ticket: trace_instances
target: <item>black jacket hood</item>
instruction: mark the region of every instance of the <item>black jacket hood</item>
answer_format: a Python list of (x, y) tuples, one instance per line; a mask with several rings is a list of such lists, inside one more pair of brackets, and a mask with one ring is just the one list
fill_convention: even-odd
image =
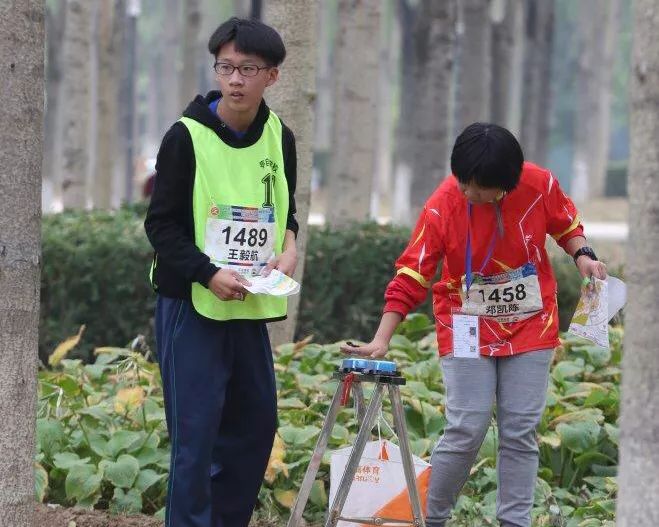
[(235, 148), (242, 148), (251, 146), (258, 141), (261, 136), (265, 124), (269, 117), (270, 111), (263, 98), (254, 120), (242, 138), (238, 138), (217, 115), (209, 107), (210, 103), (222, 97), (221, 91), (211, 91), (205, 97), (201, 95), (196, 96), (183, 113), (183, 116), (194, 120), (213, 130), (220, 138), (224, 142), (228, 145)]

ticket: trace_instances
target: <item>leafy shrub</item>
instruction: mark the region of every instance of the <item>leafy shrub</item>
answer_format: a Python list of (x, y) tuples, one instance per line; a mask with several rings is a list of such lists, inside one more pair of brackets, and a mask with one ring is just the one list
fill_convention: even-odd
[[(165, 429), (161, 386), (157, 367), (135, 351), (115, 348), (97, 349), (95, 364), (84, 365), (80, 360), (62, 360), (54, 371), (40, 371), (37, 466), (37, 492), (39, 499), (71, 505), (94, 506), (120, 511), (162, 513), (166, 488), (164, 479), (168, 469), (168, 445)], [(610, 353), (573, 337), (566, 337), (556, 354), (552, 368), (547, 407), (539, 431), (541, 454), (533, 514), (535, 526), (567, 525), (612, 526), (615, 511), (620, 369), (622, 329), (612, 329)], [(338, 344), (321, 345), (305, 342), (280, 346), (275, 354), (280, 425), (259, 500), (259, 514), (284, 524), (296, 495), (336, 387), (330, 377), (341, 358)], [(396, 361), (408, 382), (400, 389), (413, 453), (427, 459), (445, 426), (445, 394), (432, 324), (425, 315), (412, 315), (401, 325), (391, 344), (389, 358)], [(477, 462), (457, 505), (452, 527), (495, 525), (496, 451), (496, 427), (494, 423), (479, 453)], [(329, 455), (324, 456), (305, 514), (310, 522), (320, 522), (328, 506), (329, 478)], [(329, 450), (352, 444), (357, 432), (354, 410), (349, 406), (341, 410), (329, 441)]]
[[(155, 297), (147, 280), (152, 252), (143, 230), (144, 208), (130, 208), (115, 212), (68, 213), (46, 216), (43, 225), (43, 257), (40, 341), (40, 356), (44, 361), (49, 350), (85, 323), (87, 331), (74, 356), (90, 361), (93, 348), (109, 342), (126, 344), (137, 334), (144, 335), (153, 348), (152, 316)], [(408, 243), (409, 229), (365, 223), (353, 225), (344, 229), (318, 228), (310, 229), (297, 332), (298, 340), (313, 333), (317, 341), (330, 342), (345, 338), (369, 338), (375, 330), (382, 311), (384, 290), (394, 271), (394, 261)], [(565, 331), (577, 301), (580, 280), (571, 258), (554, 258), (559, 288), (559, 305), (561, 328)], [(429, 299), (417, 311), (432, 316)]]

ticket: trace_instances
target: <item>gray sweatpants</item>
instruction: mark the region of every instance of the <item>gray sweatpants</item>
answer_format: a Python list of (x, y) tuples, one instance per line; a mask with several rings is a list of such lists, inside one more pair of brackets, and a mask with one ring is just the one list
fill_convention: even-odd
[(447, 425), (431, 457), (432, 473), (428, 494), (426, 526), (431, 527), (444, 527), (459, 493), (466, 481), (491, 421), (492, 409), (495, 399), (499, 438), (497, 466), (498, 481), (497, 500), (497, 517), (502, 527), (530, 527), (534, 492), (538, 467), (538, 447), (536, 439), (536, 428), (540, 421), (545, 406), (549, 367), (553, 350), (539, 350), (508, 357), (475, 359), (448, 357), (441, 359), (446, 395), (446, 411)]

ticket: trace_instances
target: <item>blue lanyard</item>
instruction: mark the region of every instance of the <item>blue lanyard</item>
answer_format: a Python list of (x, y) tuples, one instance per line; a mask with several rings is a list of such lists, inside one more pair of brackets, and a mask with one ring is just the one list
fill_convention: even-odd
[[(467, 236), (465, 256), (465, 268), (466, 289), (467, 297), (472, 283), (472, 260), (471, 237), (471, 225), (472, 203), (468, 201), (467, 214)], [(479, 274), (483, 272), (484, 269), (491, 259), (498, 235), (499, 236), (503, 237), (503, 224), (501, 214), (500, 206), (498, 202), (495, 202), (495, 209), (497, 221), (497, 227), (494, 232), (490, 241), (487, 254), (478, 272)]]

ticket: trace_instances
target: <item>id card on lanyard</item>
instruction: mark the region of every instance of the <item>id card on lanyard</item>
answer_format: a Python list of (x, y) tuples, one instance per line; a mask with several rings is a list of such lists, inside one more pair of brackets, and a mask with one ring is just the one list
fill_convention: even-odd
[(463, 299), (461, 313), (490, 319), (503, 323), (517, 322), (533, 316), (542, 311), (543, 305), (536, 267), (529, 262), (515, 269), (494, 275), (485, 276), (481, 273), (491, 258), (497, 236), (503, 237), (503, 224), (498, 203), (495, 204), (498, 224), (489, 247), (487, 255), (478, 273), (472, 275), (471, 232), (471, 203), (468, 207), (468, 233), (465, 260), (466, 271), (463, 286)]

